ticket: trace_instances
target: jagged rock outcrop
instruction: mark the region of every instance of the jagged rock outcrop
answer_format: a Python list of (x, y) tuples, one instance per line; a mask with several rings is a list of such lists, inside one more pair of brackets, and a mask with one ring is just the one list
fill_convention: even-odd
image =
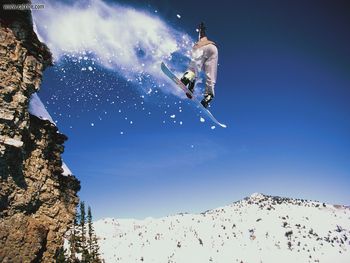
[[(67, 139), (65, 135), (59, 133), (57, 127), (50, 122), (29, 114), (28, 107), (30, 96), (39, 89), (42, 77), (43, 70), (52, 63), (51, 53), (47, 47), (39, 41), (33, 29), (30, 10), (16, 11), (1, 10), (0, 19), (0, 161), (0, 262), (54, 262), (55, 253), (63, 243), (63, 235), (67, 230), (75, 215), (75, 208), (78, 202), (77, 192), (80, 188), (79, 181), (73, 176), (63, 176), (61, 155), (64, 149), (63, 143)], [(29, 3), (26, 1), (14, 1), (18, 3)]]

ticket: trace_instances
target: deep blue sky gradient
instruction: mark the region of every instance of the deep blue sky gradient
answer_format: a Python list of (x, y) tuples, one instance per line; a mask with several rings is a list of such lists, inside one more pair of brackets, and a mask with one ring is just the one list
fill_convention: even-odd
[[(227, 204), (255, 192), (300, 198), (315, 199), (331, 203), (350, 204), (350, 14), (349, 1), (259, 1), (157, 1), (125, 1), (117, 2), (150, 12), (158, 9), (158, 15), (172, 26), (191, 35), (196, 38), (195, 26), (202, 20), (207, 23), (209, 37), (219, 44), (219, 68), (216, 95), (212, 110), (217, 119), (229, 125), (227, 129), (211, 129), (209, 121), (201, 123), (194, 108), (184, 100), (180, 117), (177, 108), (180, 99), (168, 96), (164, 102), (161, 97), (146, 99), (145, 106), (146, 110), (134, 109), (132, 103), (142, 95), (136, 88), (122, 88), (122, 81), (114, 83), (115, 72), (106, 72), (101, 85), (111, 85), (111, 91), (96, 91), (93, 86), (86, 88), (98, 93), (102, 99), (118, 96), (126, 102), (116, 105), (99, 105), (95, 111), (93, 105), (73, 104), (71, 108), (65, 107), (66, 99), (47, 106), (48, 110), (58, 122), (59, 129), (69, 137), (64, 155), (66, 163), (81, 181), (82, 187), (80, 198), (92, 206), (96, 218), (107, 217), (157, 217), (180, 212), (199, 212)], [(46, 70), (40, 95), (43, 101), (49, 101), (53, 93), (70, 94), (58, 79), (57, 69), (53, 67)], [(168, 116), (173, 113), (184, 122), (182, 126)], [(72, 66), (69, 74), (86, 77)], [(177, 13), (181, 15), (181, 19), (176, 18)]]

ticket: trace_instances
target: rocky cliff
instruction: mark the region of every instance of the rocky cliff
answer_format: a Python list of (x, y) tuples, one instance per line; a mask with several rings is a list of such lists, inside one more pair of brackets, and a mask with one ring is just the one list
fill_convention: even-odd
[[(63, 243), (63, 236), (75, 216), (75, 208), (78, 202), (77, 192), (80, 188), (79, 181), (73, 176), (63, 176), (61, 153), (65, 150), (63, 144), (67, 137), (59, 132), (56, 126), (48, 120), (43, 120), (29, 114), (28, 109), (29, 99), (32, 94), (39, 90), (43, 72), (46, 67), (52, 64), (51, 54), (47, 47), (39, 41), (33, 29), (30, 10), (16, 11), (1, 10), (0, 17), (0, 159), (0, 262), (54, 262), (55, 253)], [(16, 3), (27, 3), (27, 1), (16, 1)]]

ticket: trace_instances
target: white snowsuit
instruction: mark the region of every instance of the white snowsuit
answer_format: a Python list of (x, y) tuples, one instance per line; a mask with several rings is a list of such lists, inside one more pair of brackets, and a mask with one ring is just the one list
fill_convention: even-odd
[(205, 95), (211, 94), (209, 95), (215, 96), (215, 85), (217, 76), (218, 54), (218, 50), (214, 42), (208, 40), (207, 37), (203, 37), (194, 45), (191, 56), (191, 61), (188, 69), (194, 72), (197, 77), (201, 70), (204, 70), (206, 77), (206, 84)]

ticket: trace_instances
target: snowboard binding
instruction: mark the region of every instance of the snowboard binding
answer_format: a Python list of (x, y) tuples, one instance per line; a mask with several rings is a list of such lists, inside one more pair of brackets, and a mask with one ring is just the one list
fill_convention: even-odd
[[(188, 89), (192, 94), (194, 93), (195, 81), (195, 73), (193, 71), (189, 70), (187, 71), (186, 71), (181, 79), (181, 81)], [(192, 99), (192, 95), (190, 93), (186, 93), (186, 96), (190, 99)]]
[(202, 107), (208, 108), (209, 104), (212, 100), (214, 97), (213, 95), (209, 94), (205, 95), (205, 96), (201, 102), (201, 104), (204, 106)]

